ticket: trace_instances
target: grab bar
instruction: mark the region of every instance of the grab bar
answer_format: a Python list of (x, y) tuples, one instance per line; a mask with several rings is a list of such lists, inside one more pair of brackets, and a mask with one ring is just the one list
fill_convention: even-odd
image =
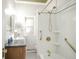
[(27, 49), (27, 52), (33, 53), (37, 53), (37, 50), (35, 49)]
[(76, 49), (68, 42), (67, 38), (65, 38), (66, 43), (70, 46), (68, 47), (71, 47), (74, 52), (76, 53)]
[(42, 31), (40, 29), (40, 40), (42, 40)]

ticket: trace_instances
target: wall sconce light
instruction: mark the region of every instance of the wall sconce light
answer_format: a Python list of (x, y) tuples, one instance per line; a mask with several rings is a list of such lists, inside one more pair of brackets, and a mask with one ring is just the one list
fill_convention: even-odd
[(12, 31), (12, 26), (13, 22), (12, 24), (13, 16), (14, 14), (15, 16), (15, 11), (13, 7), (9, 4), (8, 8), (7, 8), (4, 10), (6, 15), (8, 15), (10, 18), (10, 26), (9, 24), (10, 28), (11, 33)]
[(14, 9), (10, 4), (9, 7), (5, 9), (5, 13), (6, 15), (10, 15), (10, 16), (15, 14), (15, 10)]

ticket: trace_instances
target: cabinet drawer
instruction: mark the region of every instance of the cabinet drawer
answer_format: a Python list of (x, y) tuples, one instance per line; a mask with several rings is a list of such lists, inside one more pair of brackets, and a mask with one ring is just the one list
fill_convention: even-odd
[(25, 59), (26, 51), (25, 47), (12, 47), (10, 48), (6, 48), (7, 50), (7, 52), (5, 56), (5, 59)]

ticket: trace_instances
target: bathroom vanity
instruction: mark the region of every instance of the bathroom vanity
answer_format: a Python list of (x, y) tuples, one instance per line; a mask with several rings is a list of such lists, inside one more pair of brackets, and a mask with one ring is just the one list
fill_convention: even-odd
[(7, 49), (7, 53), (5, 55), (5, 59), (25, 59), (26, 51), (26, 45), (18, 45), (14, 46), (6, 46), (5, 49)]

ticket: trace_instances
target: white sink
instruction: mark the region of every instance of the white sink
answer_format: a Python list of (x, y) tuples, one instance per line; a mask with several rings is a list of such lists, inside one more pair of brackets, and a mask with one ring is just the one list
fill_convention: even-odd
[(6, 46), (13, 46), (22, 45), (26, 45), (26, 43), (25, 39), (17, 39), (19, 40), (15, 39), (14, 39), (12, 43), (8, 45), (7, 43)]
[(12, 46), (13, 45), (25, 45), (26, 43), (25, 39), (20, 39), (18, 40), (13, 40)]

